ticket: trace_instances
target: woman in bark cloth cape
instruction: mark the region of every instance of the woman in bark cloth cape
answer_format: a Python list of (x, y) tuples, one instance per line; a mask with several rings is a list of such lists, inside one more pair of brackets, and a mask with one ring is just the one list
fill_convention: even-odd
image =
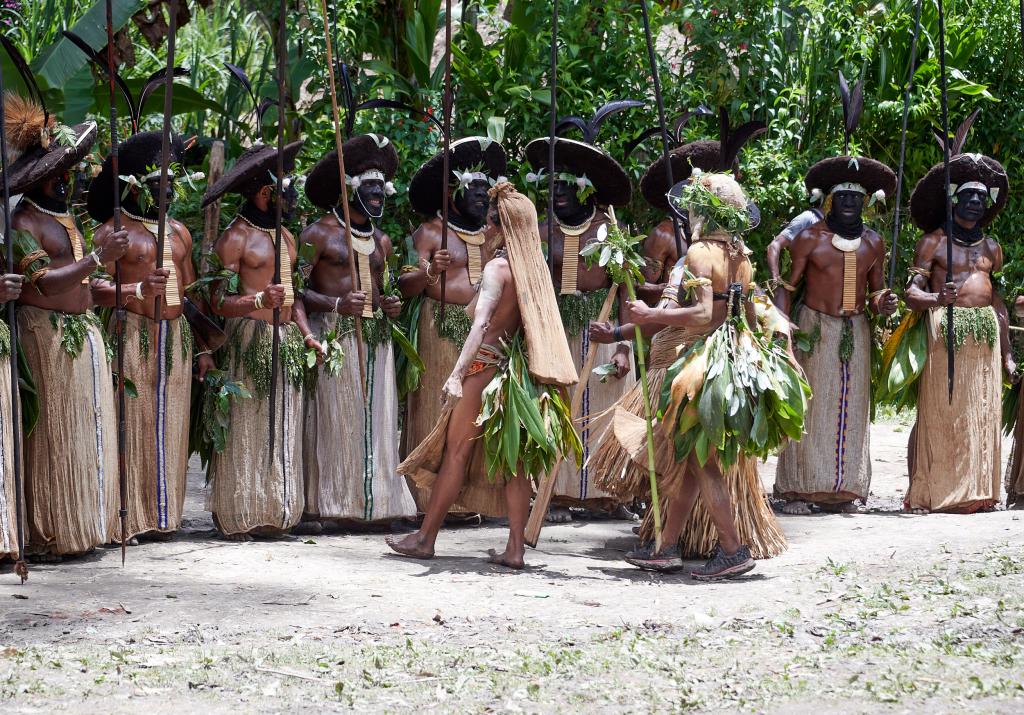
[[(18, 303), (19, 356), (24, 358), (23, 376), (32, 374), (38, 403), (23, 402), (23, 415), (39, 419), (45, 428), (33, 429), (29, 419), (24, 447), (26, 520), (30, 553), (47, 560), (85, 552), (112, 540), (117, 532), (117, 466), (115, 410), (108, 349), (90, 297), (89, 277), (99, 263), (110, 263), (124, 253), (125, 240), (113, 241), (87, 256), (85, 241), (67, 204), (69, 171), (84, 159), (97, 135), (96, 125), (91, 122), (70, 128), (58, 124), (42, 103), (37, 89), (31, 101), (9, 94), (5, 98), (5, 133), (10, 154), (6, 182), (10, 194), (23, 194), (12, 215), (13, 270), (24, 275), (27, 283)], [(25, 82), (34, 89), (31, 73), (24, 69)]]
[[(626, 288), (615, 284), (605, 267), (589, 264), (580, 253), (610, 224), (609, 206), (628, 204), (631, 194), (631, 181), (619, 163), (595, 143), (600, 126), (613, 113), (643, 105), (635, 100), (618, 100), (602, 105), (588, 123), (576, 117), (565, 118), (557, 125), (559, 131), (574, 127), (583, 130), (584, 142), (557, 136), (554, 143), (554, 173), (553, 212), (540, 227), (541, 238), (548, 241), (549, 259), (563, 323), (578, 372), (582, 373), (591, 344), (588, 326), (593, 320), (605, 321), (614, 309), (623, 323)], [(592, 364), (607, 366), (603, 374), (591, 374), (583, 391), (580, 413), (573, 417), (581, 421), (583, 464), (561, 463), (557, 474), (548, 521), (567, 521), (572, 518), (567, 507), (581, 507), (627, 519), (634, 517), (617, 499), (597, 488), (587, 463), (609, 424), (608, 418), (599, 418), (635, 384), (629, 340), (625, 339), (595, 345), (596, 351)], [(550, 144), (548, 136), (531, 141), (524, 152), (532, 170), (526, 180), (546, 189), (549, 183), (546, 173)]]
[[(1006, 170), (994, 159), (979, 154), (957, 153), (950, 161), (950, 187), (954, 215), (952, 244), (953, 264), (947, 273), (946, 255), (944, 165), (936, 165), (918, 182), (911, 197), (911, 214), (916, 226), (925, 233), (916, 246), (910, 281), (905, 296), (910, 312), (885, 345), (878, 399), (903, 406), (917, 403), (917, 421), (910, 437), (908, 456), (910, 484), (903, 507), (918, 514), (936, 511), (967, 513), (992, 507), (999, 499), (1001, 471), (1001, 447), (999, 405), (1003, 368), (1013, 377), (1016, 370), (1008, 337), (1008, 315), (994, 277), (1003, 269), (1002, 249), (994, 239), (985, 236), (983, 231), (1006, 205), (1009, 186)], [(947, 381), (946, 306), (953, 306), (953, 348), (955, 356), (953, 399), (949, 401)], [(960, 152), (966, 132), (958, 133), (954, 151)]]
[(525, 548), (524, 533), (532, 490), (532, 479), (549, 471), (562, 454), (580, 458), (581, 443), (568, 413), (565, 389), (579, 380), (558, 315), (551, 280), (541, 250), (536, 211), (531, 201), (504, 181), (491, 191), (496, 210), (498, 254), (486, 267), (478, 296), (469, 307), (474, 322), (457, 362), (444, 387), (445, 406), (437, 426), (400, 466), (399, 471), (431, 490), (426, 515), (419, 531), (402, 539), (388, 538), (388, 545), (402, 555), (422, 559), (432, 558), (437, 534), (450, 507), (469, 491), (504, 492), (505, 510), (509, 520), (509, 540), (503, 553), (490, 552), (492, 562), (512, 568), (522, 568)]
[[(393, 253), (391, 239), (372, 223), (383, 216), (386, 198), (396, 191), (391, 183), (400, 162), (394, 146), (386, 137), (370, 134), (348, 138), (343, 149), (357, 280), (354, 286), (349, 268), (337, 151), (327, 153), (308, 175), (304, 191), (314, 204), (329, 213), (303, 231), (301, 242), (309, 245), (312, 271), (303, 297), (312, 329), (328, 352), (326, 363), (315, 371), (307, 397), (304, 437), (306, 512), (311, 518), (377, 521), (415, 516), (416, 507), (405, 479), (396, 473), (399, 460), (398, 401), (395, 378), (395, 343), (409, 347), (394, 319), (402, 307), (386, 261)], [(360, 393), (359, 339), (365, 343), (366, 400), (352, 399)], [(354, 315), (362, 315), (362, 336), (355, 335)]]
[[(666, 516), (661, 552), (647, 539), (629, 557), (630, 562), (645, 568), (670, 571), (682, 568), (682, 555), (712, 555), (708, 564), (693, 574), (700, 579), (736, 575), (752, 568), (751, 554), (764, 559), (779, 554), (786, 542), (765, 499), (754, 459), (778, 447), (785, 433), (799, 438), (807, 398), (786, 349), (775, 342), (775, 334), (788, 335), (788, 325), (761, 296), (749, 302), (753, 270), (739, 233), (750, 226), (752, 212), (736, 180), (724, 174), (702, 174), (675, 187), (693, 229), (693, 241), (686, 257), (676, 265), (659, 307), (653, 309), (638, 301), (629, 303), (632, 319), (653, 336), (649, 375), (652, 396), (661, 393), (662, 428), (655, 430), (658, 486)], [(602, 488), (624, 495), (645, 496), (647, 476), (642, 397), (637, 389), (615, 409), (612, 433), (592, 459), (592, 469), (602, 474)], [(747, 381), (734, 379), (738, 356), (745, 360)], [(757, 440), (752, 436), (754, 419), (759, 418)], [(716, 375), (708, 366), (729, 367)], [(730, 403), (741, 395), (746, 399), (742, 405)]]
[[(399, 283), (403, 301), (402, 327), (423, 360), (422, 368), (399, 356), (397, 374), (399, 396), (406, 399), (402, 454), (407, 455), (426, 438), (437, 424), (442, 408), (437, 396), (454, 367), (471, 328), (471, 321), (463, 310), (476, 294), (484, 268), (492, 255), (497, 228), (487, 223), (488, 191), (506, 173), (507, 161), (505, 151), (499, 142), (486, 137), (472, 136), (453, 141), (450, 150), (450, 176), (443, 177), (443, 150), (423, 164), (412, 178), (409, 188), (410, 204), (426, 219), (412, 234), (413, 251), (410, 256), (410, 264), (402, 267)], [(498, 502), (459, 503), (452, 511), (486, 513), (504, 508), (499, 494)], [(440, 216), (442, 189), (446, 179), (450, 188), (449, 225), (445, 229)], [(426, 508), (426, 496), (414, 490), (419, 509)], [(444, 274), (446, 310), (441, 311), (441, 278)], [(443, 247), (443, 236), (447, 236), (447, 246)]]
[[(207, 505), (219, 530), (230, 539), (245, 540), (254, 535), (278, 535), (292, 528), (300, 519), (304, 505), (302, 461), (302, 390), (309, 358), (322, 359), (323, 349), (310, 329), (301, 300), (294, 299), (304, 286), (295, 238), (282, 227), (280, 250), (280, 283), (274, 285), (276, 184), (277, 147), (260, 145), (249, 147), (221, 179), (208, 189), (203, 201), (204, 207), (226, 193), (240, 193), (246, 200), (215, 245), (208, 274), (201, 280), (210, 285), (213, 311), (225, 318), (226, 343), (216, 357), (225, 382), (243, 386), (236, 397), (251, 394), (252, 399), (215, 399), (206, 418), (224, 426), (223, 450), (213, 453), (210, 466), (211, 486)], [(280, 365), (277, 380), (282, 389), (275, 422), (275, 448), (272, 455), (267, 435), (274, 309), (280, 309)], [(283, 218), (288, 218), (296, 198), (293, 177), (285, 176), (281, 194)], [(302, 141), (284, 146), (284, 171), (292, 172)]]

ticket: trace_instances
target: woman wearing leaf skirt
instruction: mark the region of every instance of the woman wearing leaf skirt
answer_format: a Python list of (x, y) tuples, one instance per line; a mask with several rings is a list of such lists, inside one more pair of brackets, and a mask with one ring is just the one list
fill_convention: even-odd
[[(479, 293), (469, 307), (474, 325), (443, 391), (445, 407), (438, 425), (398, 468), (431, 493), (420, 530), (402, 539), (389, 538), (386, 543), (401, 555), (421, 559), (432, 559), (437, 535), (451, 504), (464, 501), (467, 490), (503, 490), (509, 519), (509, 538), (504, 552), (490, 551), (491, 562), (513, 569), (523, 568), (525, 548), (524, 534), (532, 491), (532, 478), (549, 470), (560, 455), (571, 451), (578, 460), (581, 446), (570, 417), (564, 389), (578, 380), (555, 301), (551, 280), (541, 251), (536, 211), (531, 201), (503, 181), (491, 191), (504, 248), (485, 267)], [(472, 464), (486, 464), (485, 479), (476, 478)]]

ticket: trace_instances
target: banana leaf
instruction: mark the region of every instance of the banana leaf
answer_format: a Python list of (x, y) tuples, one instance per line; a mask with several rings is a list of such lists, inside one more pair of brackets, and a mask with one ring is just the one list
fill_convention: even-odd
[[(396, 374), (398, 391), (400, 400), (406, 399), (408, 395), (418, 389), (425, 369), (424, 365), (418, 355), (418, 343), (420, 314), (424, 298), (420, 295), (403, 302), (402, 311), (398, 319), (398, 323), (406, 343), (411, 350), (410, 354), (400, 341), (396, 341), (400, 349), (396, 357)], [(416, 356), (415, 361), (411, 359), (411, 354)]]
[(883, 346), (881, 364), (875, 385), (874, 400), (878, 405), (887, 405), (899, 411), (916, 407), (918, 382), (926, 364), (928, 349), (926, 323), (918, 312), (909, 312), (904, 317), (900, 324)]

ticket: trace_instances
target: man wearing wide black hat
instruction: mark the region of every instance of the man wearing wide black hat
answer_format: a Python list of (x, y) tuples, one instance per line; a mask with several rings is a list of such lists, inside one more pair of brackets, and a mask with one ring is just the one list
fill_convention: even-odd
[[(492, 258), (494, 233), (488, 231), (487, 215), (490, 187), (506, 172), (506, 154), (501, 144), (486, 137), (473, 136), (452, 141), (450, 152), (450, 176), (443, 177), (443, 150), (428, 160), (415, 174), (408, 188), (412, 208), (427, 218), (412, 235), (416, 263), (403, 267), (399, 281), (402, 297), (418, 310), (417, 336), (409, 336), (417, 346), (425, 366), (417, 388), (408, 395), (406, 417), (403, 427), (404, 454), (408, 453), (427, 438), (440, 418), (442, 406), (437, 397), (455, 365), (472, 324), (464, 309), (475, 296), (486, 264)], [(478, 505), (459, 504), (455, 510), (498, 513), (504, 509), (504, 501), (499, 499), (494, 503)], [(441, 212), (445, 182), (449, 188), (450, 200), (447, 231), (442, 225)], [(447, 306), (442, 319), (440, 307), (442, 273), (445, 277), (445, 298)], [(481, 465), (471, 465), (471, 472), (486, 473)], [(447, 248), (441, 248), (444, 233), (447, 237)]]
[[(416, 506), (404, 477), (398, 476), (398, 404), (391, 322), (401, 312), (401, 300), (391, 290), (387, 261), (394, 254), (391, 239), (373, 224), (383, 216), (386, 199), (396, 191), (391, 183), (398, 166), (398, 155), (392, 143), (384, 136), (366, 134), (349, 138), (343, 147), (348, 186), (350, 229), (356, 272), (355, 285), (350, 271), (337, 151), (327, 153), (309, 174), (304, 190), (312, 203), (328, 213), (303, 231), (300, 243), (312, 246), (312, 271), (302, 298), (312, 327), (328, 351), (327, 363), (318, 369), (314, 389), (307, 399), (304, 438), (306, 513), (310, 519), (337, 519), (370, 522), (415, 516)], [(362, 315), (362, 336), (355, 334), (353, 316)], [(364, 342), (366, 362), (360, 369), (358, 343)], [(362, 371), (366, 376), (365, 393), (360, 385)]]
[(864, 224), (863, 213), (866, 207), (878, 205), (895, 190), (896, 176), (886, 165), (862, 156), (838, 156), (819, 161), (808, 172), (805, 182), (813, 202), (821, 201), (824, 219), (801, 231), (789, 246), (792, 268), (777, 302), (789, 314), (791, 294), (801, 281), (806, 285), (800, 314), (791, 316), (814, 343), (809, 351), (797, 353), (814, 395), (805, 419), (806, 435), (799, 441), (791, 442), (779, 458), (775, 487), (776, 495), (787, 502), (782, 511), (789, 514), (810, 514), (812, 504), (828, 511), (855, 512), (868, 497), (871, 477), (870, 428), (872, 332), (866, 311), (889, 315), (897, 309), (897, 297), (885, 288), (884, 277), (886, 252), (884, 240)]
[[(677, 252), (673, 219), (668, 215), (654, 227), (643, 243), (645, 285), (637, 289), (638, 296), (653, 307), (658, 304), (673, 268), (680, 257)], [(731, 170), (731, 164), (724, 167), (720, 144), (717, 140), (697, 140), (678, 147), (670, 153), (673, 181), (678, 182), (688, 179), (695, 168), (701, 172), (710, 172)], [(666, 193), (673, 187), (669, 184), (665, 158), (661, 156), (648, 167), (641, 179), (639, 187), (642, 195), (649, 205), (667, 214), (670, 209)]]
[(96, 125), (90, 122), (70, 128), (58, 125), (39, 104), (9, 94), (5, 99), (7, 145), (11, 151), (6, 180), (11, 195), (23, 194), (12, 216), (15, 270), (27, 278), (18, 313), (20, 343), (35, 381), (40, 403), (37, 428), (27, 435), (24, 453), (29, 552), (47, 560), (88, 551), (115, 538), (117, 522), (117, 463), (114, 395), (102, 329), (92, 310), (89, 277), (96, 269), (111, 265), (124, 254), (128, 239), (123, 232), (98, 241), (96, 250), (86, 256), (84, 240), (67, 202), (70, 169), (84, 159), (97, 135)]
[[(581, 371), (591, 344), (589, 325), (598, 318), (613, 282), (605, 269), (597, 266), (589, 267), (579, 253), (587, 244), (596, 240), (602, 227), (610, 225), (609, 206), (628, 204), (632, 187), (628, 175), (615, 159), (592, 143), (555, 137), (554, 217), (547, 217), (539, 229), (542, 240), (547, 241), (560, 313), (577, 371)], [(601, 440), (609, 424), (609, 419), (594, 419), (587, 422), (581, 431), (583, 458), (580, 466), (563, 460), (558, 472), (548, 521), (560, 522), (572, 520), (570, 508), (582, 508), (592, 512), (611, 513), (622, 518), (633, 518), (618, 499), (598, 488), (591, 477), (588, 459)], [(584, 388), (582, 415), (605, 414), (635, 382), (628, 338), (613, 329), (613, 340), (598, 349), (595, 365), (612, 363), (617, 371), (603, 382), (594, 374)], [(526, 147), (526, 157), (533, 171), (526, 178), (544, 188), (548, 185), (545, 170), (549, 157), (549, 137), (532, 140)], [(619, 322), (626, 322), (622, 318), (627, 295), (624, 286), (620, 286), (617, 305)], [(586, 138), (593, 139), (596, 129)]]
[[(919, 312), (927, 332), (927, 358), (918, 384), (917, 419), (909, 444), (910, 487), (905, 498), (905, 509), (920, 513), (939, 511), (965, 513), (990, 508), (999, 500), (1001, 469), (1000, 401), (1003, 369), (1012, 377), (1016, 370), (1009, 343), (1007, 310), (992, 277), (1004, 269), (1001, 245), (983, 233), (1006, 205), (1010, 183), (1003, 165), (986, 155), (959, 153), (951, 159), (950, 166), (954, 217), (952, 241), (953, 263), (947, 279), (945, 216), (946, 193), (943, 163), (935, 165), (916, 186), (911, 197), (911, 214), (916, 226), (925, 233), (917, 243), (906, 298), (907, 306)], [(947, 308), (953, 305), (955, 368), (952, 403), (948, 397), (946, 331)]]
[[(181, 222), (167, 216), (163, 249), (163, 268), (157, 268), (161, 132), (144, 132), (130, 136), (119, 146), (119, 180), (114, 179), (109, 156), (90, 186), (87, 205), (90, 215), (101, 224), (94, 235), (101, 242), (114, 231), (114, 190), (121, 192), (120, 221), (129, 239), (129, 249), (121, 260), (122, 294), (126, 311), (124, 346), (125, 379), (134, 385), (138, 395), (126, 401), (126, 459), (128, 482), (127, 537), (167, 538), (180, 528), (186, 488), (194, 336), (183, 314), (186, 287), (195, 282), (191, 234)], [(174, 181), (187, 181), (182, 168), (184, 148), (181, 138), (173, 134), (170, 144), (167, 206), (174, 201)], [(115, 285), (108, 275), (93, 280), (93, 296), (99, 306), (115, 306)], [(213, 365), (212, 358), (206, 353), (197, 359), (200, 377)], [(161, 300), (160, 321), (156, 314), (156, 296)], [(113, 319), (107, 331), (114, 335)]]
[[(280, 283), (273, 283), (275, 268), (276, 201), (280, 192), (283, 201), (282, 214), (286, 219), (294, 207), (297, 194), (292, 177), (285, 177), (281, 192), (276, 185), (277, 148), (258, 144), (245, 151), (228, 172), (208, 189), (203, 201), (204, 207), (226, 193), (238, 193), (246, 200), (215, 244), (211, 270), (215, 275), (213, 310), (226, 319), (227, 344), (218, 355), (218, 363), (231, 379), (243, 383), (253, 398), (233, 400), (230, 407), (230, 433), (224, 450), (211, 456), (209, 506), (218, 530), (229, 540), (244, 541), (255, 535), (282, 535), (298, 523), (303, 513), (302, 433), (303, 411), (301, 392), (305, 374), (305, 354), (307, 347), (322, 357), (323, 350), (309, 326), (302, 301), (296, 299), (298, 253), (295, 239), (283, 226), (280, 247)], [(278, 393), (276, 434), (273, 460), (268, 438), (273, 309), (280, 309), (280, 372), (277, 377)], [(284, 147), (285, 172), (292, 172), (302, 141)]]

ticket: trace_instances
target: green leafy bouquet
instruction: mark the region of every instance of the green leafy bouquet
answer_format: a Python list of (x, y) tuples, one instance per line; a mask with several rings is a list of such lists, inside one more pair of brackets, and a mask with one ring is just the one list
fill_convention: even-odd
[(582, 442), (572, 422), (569, 406), (556, 387), (534, 384), (529, 374), (522, 333), (517, 333), (509, 342), (502, 341), (502, 347), (507, 364), (500, 368), (482, 393), (482, 408), (476, 424), (483, 427), (482, 441), (484, 445), (488, 478), (493, 480), (500, 474), (506, 479), (514, 477), (520, 470), (531, 476), (549, 472), (560, 457), (572, 454), (578, 466), (582, 458)]
[(705, 465), (714, 447), (724, 469), (733, 466), (741, 454), (763, 458), (778, 450), (787, 438), (797, 439), (801, 437), (811, 391), (784, 344), (771, 339), (768, 334), (752, 330), (742, 312), (729, 318), (714, 332), (698, 341), (668, 368), (661, 396), (659, 412), (664, 429), (672, 436), (677, 461), (683, 461), (694, 451), (700, 464)]

